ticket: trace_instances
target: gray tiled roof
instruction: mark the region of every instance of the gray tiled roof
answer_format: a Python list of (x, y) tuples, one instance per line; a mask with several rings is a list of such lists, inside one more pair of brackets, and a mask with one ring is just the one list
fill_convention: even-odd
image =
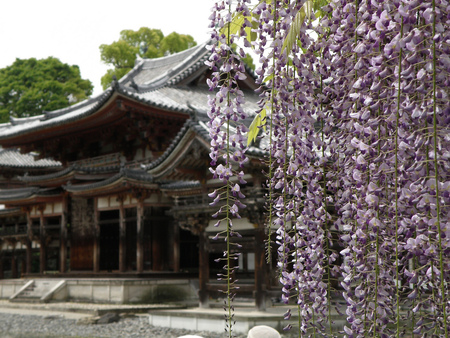
[(58, 188), (44, 189), (37, 187), (27, 187), (25, 188), (4, 189), (0, 190), (0, 202), (15, 200), (19, 200), (26, 199), (30, 198), (34, 196), (50, 196), (59, 195), (62, 191)]
[(61, 163), (50, 159), (43, 159), (35, 160), (35, 156), (32, 154), (22, 154), (16, 149), (2, 149), (0, 152), (0, 167), (21, 168), (56, 168), (61, 167)]
[(143, 170), (137, 170), (122, 168), (118, 173), (104, 180), (98, 182), (85, 184), (75, 185), (68, 185), (64, 186), (64, 189), (70, 192), (80, 192), (104, 187), (114, 183), (122, 179), (134, 180), (142, 182), (152, 183), (154, 178)]
[(41, 115), (25, 118), (11, 118), (9, 123), (0, 124), (0, 140), (28, 133), (32, 131), (43, 130), (46, 128), (67, 123), (91, 115), (109, 99), (114, 92), (112, 89), (108, 89), (102, 94), (98, 96), (79, 103), (75, 105), (65, 108), (50, 112), (45, 112)]
[(175, 182), (168, 183), (164, 184), (161, 184), (160, 187), (163, 190), (180, 190), (187, 189), (187, 190), (195, 188), (201, 188), (202, 184), (198, 181), (177, 181)]
[[(10, 123), (0, 124), (0, 141), (6, 139), (22, 135), (27, 133), (45, 129), (79, 120), (91, 115), (97, 111), (116, 93), (158, 108), (190, 114), (194, 111), (205, 113), (209, 110), (208, 105), (208, 96), (213, 95), (205, 84), (199, 84), (195, 86), (189, 86), (189, 81), (182, 81), (188, 79), (193, 79), (209, 68), (204, 63), (211, 53), (206, 49), (207, 42), (179, 53), (155, 59), (142, 59), (137, 61), (135, 67), (126, 75), (118, 81), (114, 81), (110, 88), (100, 95), (69, 107), (50, 112), (45, 112), (41, 115), (27, 118), (11, 118)], [(256, 103), (259, 99), (257, 95), (249, 93), (244, 109), (248, 114), (253, 114), (258, 108)]]
[[(204, 63), (210, 54), (205, 43), (182, 52), (161, 58), (137, 60), (135, 68), (118, 81), (116, 81), (103, 94), (67, 108), (45, 113), (39, 116), (19, 119), (11, 119), (10, 123), (0, 125), (0, 140), (6, 139), (39, 130), (44, 131), (48, 128), (76, 121), (91, 115), (97, 111), (116, 94), (165, 110), (181, 112), (191, 115), (196, 115), (194, 119), (189, 119), (162, 156), (142, 168), (149, 170), (156, 167), (166, 159), (182, 139), (186, 132), (190, 129), (207, 142), (210, 141), (209, 132), (206, 125), (208, 108), (208, 96), (213, 95), (205, 84), (188, 85), (190, 81), (208, 69)], [(243, 107), (245, 112), (249, 115), (250, 122), (258, 108), (257, 102), (260, 98), (255, 93), (249, 92), (246, 96), (246, 102)], [(23, 179), (29, 183), (38, 181), (42, 179), (49, 179), (65, 175), (70, 169), (58, 173), (36, 177), (29, 176)], [(93, 183), (95, 186), (105, 185), (123, 177), (133, 179), (131, 171), (126, 173), (122, 170), (120, 174), (114, 176), (105, 181)], [(260, 149), (251, 147), (248, 151), (249, 155), (260, 156), (264, 153)], [(85, 186), (72, 186), (68, 189), (76, 190), (89, 188)], [(137, 175), (134, 179), (148, 180), (150, 178)], [(3, 162), (0, 156), (0, 164)]]
[(13, 215), (19, 214), (23, 213), (21, 209), (21, 208), (16, 207), (18, 208), (8, 208), (0, 209), (0, 216), (4, 216), (2, 217)]
[[(154, 90), (145, 92), (133, 93), (127, 93), (128, 96), (156, 107), (168, 110), (190, 113), (194, 111), (206, 113), (209, 109), (208, 102), (208, 97), (215, 94), (211, 93), (206, 86), (191, 87), (187, 86), (179, 86), (175, 87), (167, 86)], [(246, 97), (246, 102), (243, 106), (244, 110), (248, 115), (253, 116), (259, 107), (256, 103), (259, 98), (251, 92)]]
[(41, 181), (56, 179), (71, 174), (79, 173), (84, 174), (109, 173), (115, 173), (120, 170), (120, 166), (95, 167), (80, 167), (77, 165), (72, 165), (57, 172), (41, 175), (35, 175), (31, 176), (27, 175), (19, 177), (19, 180), (29, 183), (35, 183)]
[(208, 57), (209, 53), (206, 48), (207, 42), (181, 52), (160, 58), (150, 59), (143, 59), (137, 60), (136, 65), (132, 71), (119, 80), (120, 86), (128, 90), (142, 92), (153, 90), (162, 86), (170, 85), (174, 85), (201, 68), (207, 68), (204, 64)]

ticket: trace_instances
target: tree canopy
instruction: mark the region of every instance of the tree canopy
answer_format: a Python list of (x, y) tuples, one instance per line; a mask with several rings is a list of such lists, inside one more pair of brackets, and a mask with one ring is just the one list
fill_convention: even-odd
[(49, 111), (63, 108), (85, 99), (91, 95), (93, 90), (93, 84), (88, 80), (82, 79), (80, 73), (78, 66), (63, 63), (58, 59), (51, 56), (46, 59), (38, 60), (34, 58), (26, 59), (16, 59), (12, 65), (0, 70), (0, 122), (7, 122), (10, 116), (19, 117), (27, 117), (42, 114), (43, 111)]
[(158, 29), (152, 29), (143, 27), (136, 31), (130, 30), (125, 30), (121, 31), (119, 40), (108, 45), (103, 43), (100, 47), (101, 59), (105, 64), (112, 66), (102, 78), (101, 83), (105, 90), (110, 84), (114, 75), (119, 79), (127, 73), (133, 68), (135, 61), (138, 56), (142, 58), (154, 58), (161, 57), (165, 55), (179, 52), (197, 45), (191, 35), (185, 35), (174, 32), (166, 36)]

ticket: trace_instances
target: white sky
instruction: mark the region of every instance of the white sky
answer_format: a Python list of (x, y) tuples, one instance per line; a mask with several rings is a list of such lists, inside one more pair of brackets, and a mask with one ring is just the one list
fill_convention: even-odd
[(16, 58), (24, 59), (33, 57), (40, 59), (53, 56), (70, 65), (78, 65), (80, 69), (82, 78), (90, 80), (94, 86), (94, 95), (101, 93), (100, 77), (107, 71), (108, 67), (100, 61), (99, 45), (104, 44), (109, 44), (119, 39), (120, 31), (126, 29), (136, 30), (142, 27), (161, 29), (165, 36), (174, 31), (181, 34), (191, 34), (198, 43), (202, 43), (209, 38), (208, 19), (214, 0), (54, 0), (0, 0), (0, 69), (11, 65)]

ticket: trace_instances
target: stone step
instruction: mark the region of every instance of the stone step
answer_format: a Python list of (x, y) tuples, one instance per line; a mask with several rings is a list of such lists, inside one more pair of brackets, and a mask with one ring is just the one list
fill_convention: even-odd
[(42, 280), (36, 279), (29, 284), (26, 288), (20, 291), (15, 295), (11, 301), (21, 302), (38, 302), (43, 300), (41, 299), (54, 289), (62, 280), (57, 279), (51, 280)]

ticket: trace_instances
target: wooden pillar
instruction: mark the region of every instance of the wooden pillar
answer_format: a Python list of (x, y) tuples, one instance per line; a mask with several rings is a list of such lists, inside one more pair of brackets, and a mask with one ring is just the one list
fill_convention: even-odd
[(27, 239), (25, 244), (26, 246), (26, 273), (30, 275), (32, 268), (32, 236), (33, 238), (32, 229), (32, 221), (30, 211), (29, 209), (26, 210), (27, 220)]
[(97, 274), (100, 270), (100, 241), (99, 239), (100, 235), (99, 214), (98, 207), (98, 203), (97, 199), (94, 199), (94, 232), (93, 259), (93, 271)]
[(39, 209), (40, 213), (40, 274), (44, 274), (44, 272), (46, 269), (46, 250), (45, 229), (44, 208), (42, 207)]
[(25, 273), (27, 274), (31, 273), (32, 263), (32, 242), (27, 238), (25, 242), (26, 249), (25, 266)]
[(68, 196), (65, 196), (62, 201), (63, 207), (63, 211), (61, 216), (60, 233), (60, 252), (59, 256), (60, 258), (59, 269), (60, 273), (65, 273), (67, 270), (67, 234), (68, 212)]
[(142, 273), (144, 270), (144, 209), (143, 200), (139, 200), (136, 212), (137, 216), (137, 233), (136, 256), (136, 266), (137, 272)]
[(123, 203), (123, 198), (120, 198), (119, 219), (119, 272), (125, 272), (126, 268), (126, 230), (125, 213)]
[(14, 241), (15, 242), (11, 242), (12, 250), (11, 267), (11, 278), (13, 278), (13, 279), (18, 277), (17, 274), (17, 263), (15, 254), (15, 250), (16, 242)]
[(178, 224), (175, 223), (177, 222), (172, 222), (173, 226), (173, 235), (172, 239), (173, 247), (173, 268), (174, 272), (179, 272), (180, 270), (180, 233)]
[(265, 250), (264, 241), (265, 239), (264, 228), (261, 226), (255, 230), (255, 303), (257, 310), (262, 311), (266, 311), (266, 294), (265, 279), (266, 271)]
[(209, 308), (209, 294), (208, 290), (209, 274), (209, 254), (208, 247), (209, 239), (207, 234), (204, 230), (199, 233), (199, 306), (202, 308)]
[(20, 273), (19, 277), (22, 278), (24, 275), (26, 271), (25, 268), (26, 270), (26, 262), (24, 257), (22, 255), (20, 261), (21, 262), (21, 266)]

